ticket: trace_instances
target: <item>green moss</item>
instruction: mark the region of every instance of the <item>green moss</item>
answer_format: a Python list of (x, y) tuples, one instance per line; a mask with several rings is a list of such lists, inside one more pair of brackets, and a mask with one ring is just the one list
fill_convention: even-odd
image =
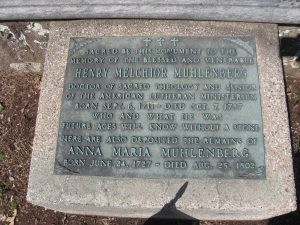
[(0, 181), (0, 199), (3, 199), (5, 192), (5, 186), (1, 180)]
[(0, 160), (1, 162), (4, 158), (3, 152), (0, 150)]
[(297, 141), (293, 143), (294, 151), (295, 155), (296, 154), (300, 153), (300, 141)]
[(297, 59), (294, 63), (297, 68), (300, 68), (300, 61), (298, 60)]
[(5, 107), (3, 103), (0, 103), (0, 114), (5, 108)]
[(11, 202), (10, 204), (9, 202), (8, 209), (11, 213), (12, 212), (16, 209), (17, 209), (17, 204), (15, 202)]

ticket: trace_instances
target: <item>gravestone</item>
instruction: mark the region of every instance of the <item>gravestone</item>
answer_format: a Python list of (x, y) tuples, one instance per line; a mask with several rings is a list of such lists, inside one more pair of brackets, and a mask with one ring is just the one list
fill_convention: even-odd
[(185, 192), (177, 203), (177, 208), (188, 215), (200, 219), (238, 220), (263, 219), (293, 211), (296, 207), (291, 152), (290, 137), (281, 64), (278, 54), (277, 26), (270, 24), (227, 23), (219, 22), (121, 20), (103, 20), (95, 21), (52, 22), (42, 85), (32, 158), (27, 198), (29, 202), (59, 211), (83, 214), (131, 217), (149, 217), (157, 212), (172, 199), (183, 183), (188, 182)]

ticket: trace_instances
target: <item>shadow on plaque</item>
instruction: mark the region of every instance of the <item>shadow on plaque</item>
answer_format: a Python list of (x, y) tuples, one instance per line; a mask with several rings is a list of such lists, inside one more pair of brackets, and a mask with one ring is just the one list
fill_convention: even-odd
[(185, 191), (188, 185), (188, 182), (185, 182), (182, 186), (178, 191), (175, 196), (169, 203), (165, 204), (163, 208), (157, 213), (152, 216), (148, 219), (147, 219), (143, 225), (193, 225), (197, 225), (199, 224), (199, 220), (188, 215), (178, 210), (175, 205), (177, 201), (181, 198)]

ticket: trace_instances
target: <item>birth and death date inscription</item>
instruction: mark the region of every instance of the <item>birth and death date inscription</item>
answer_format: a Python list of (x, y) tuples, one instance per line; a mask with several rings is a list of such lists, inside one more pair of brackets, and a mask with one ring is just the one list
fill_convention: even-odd
[(265, 172), (263, 130), (259, 82), (259, 76), (257, 68), (255, 40), (253, 37), (198, 37), (172, 36), (160, 37), (127, 37), (71, 38), (64, 81), (54, 170), (55, 174), (84, 175), (151, 178), (212, 178), (265, 179)]

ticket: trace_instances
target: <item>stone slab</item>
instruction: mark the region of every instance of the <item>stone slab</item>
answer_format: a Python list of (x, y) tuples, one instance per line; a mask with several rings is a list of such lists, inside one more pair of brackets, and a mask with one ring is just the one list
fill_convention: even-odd
[[(27, 197), (28, 202), (52, 209), (70, 213), (111, 216), (134, 217), (149, 217), (156, 213), (167, 203), (172, 199), (183, 184), (188, 180), (188, 186), (176, 205), (178, 210), (193, 217), (204, 220), (244, 220), (263, 219), (290, 212), (296, 209), (296, 204), (291, 152), (291, 144), (282, 71), (278, 48), (277, 26), (272, 24), (258, 24), (215, 22), (140, 20), (95, 20), (89, 21), (52, 22), (43, 78), (39, 106), (32, 157)], [(103, 36), (193, 36), (208, 37), (225, 36), (229, 37), (246, 36), (255, 36), (262, 111), (266, 173), (266, 179), (258, 180), (230, 179), (226, 180), (211, 178), (192, 179), (188, 178), (184, 179), (175, 178), (165, 179), (125, 178), (58, 175), (53, 175), (59, 120), (59, 116), (70, 37), (101, 37)]]
[(300, 4), (298, 0), (291, 0), (287, 1), (283, 0), (246, 0), (242, 1), (238, 0), (229, 0), (225, 1), (213, 0), (172, 0), (160, 1), (138, 0), (106, 0), (108, 1), (91, 0), (82, 2), (81, 0), (69, 0), (65, 1), (55, 0), (29, 0), (31, 1), (15, 0), (8, 1), (4, 0), (0, 0), (0, 20), (17, 20), (40, 19), (74, 19), (97, 18), (127, 18), (170, 19), (212, 20), (231, 21), (265, 22), (278, 23), (289, 23), (296, 24), (300, 22), (299, 10)]

